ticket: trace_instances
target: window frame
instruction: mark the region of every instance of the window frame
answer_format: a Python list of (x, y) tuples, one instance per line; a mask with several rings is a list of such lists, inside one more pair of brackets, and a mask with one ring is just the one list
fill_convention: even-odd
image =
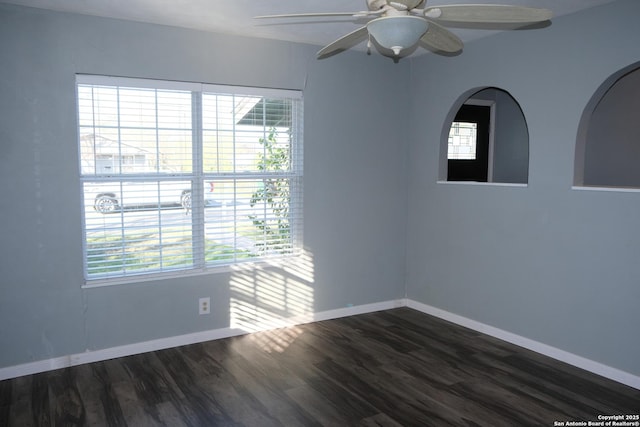
[[(273, 263), (302, 253), (303, 132), (303, 91), (297, 90), (220, 85), (199, 83), (77, 74), (75, 86), (79, 167), (79, 188), (81, 199), (83, 264), (84, 288), (146, 281), (229, 271), (235, 265), (249, 265), (266, 261)], [(99, 173), (96, 167), (91, 175), (83, 170), (83, 160), (82, 155), (79, 86), (88, 85), (191, 92), (191, 171), (165, 174), (157, 170), (153, 173), (125, 173), (120, 170), (113, 174)], [(177, 268), (160, 268), (142, 271), (127, 272), (125, 262), (121, 263), (123, 271), (104, 274), (92, 274), (89, 270), (89, 261), (87, 227), (87, 211), (92, 205), (92, 200), (85, 200), (85, 184), (95, 182), (118, 183), (131, 181), (158, 182), (191, 181), (191, 250), (193, 254), (191, 265)], [(265, 100), (270, 98), (291, 100), (292, 106), (291, 116), (290, 165), (289, 170), (276, 172), (270, 171), (260, 172), (254, 171), (204, 172), (204, 117), (203, 96), (209, 95), (255, 96)], [(259, 254), (246, 259), (237, 259), (238, 247), (234, 246), (234, 259), (227, 262), (211, 263), (206, 260), (205, 211), (204, 193), (205, 181), (220, 179), (234, 182), (234, 197), (236, 197), (236, 182), (242, 180), (264, 180), (273, 178), (286, 179), (290, 188), (287, 218), (290, 229), (287, 238), (291, 248), (285, 254)], [(234, 209), (233, 217), (234, 225), (241, 214)], [(160, 213), (163, 207), (160, 202), (152, 211)], [(267, 129), (265, 124), (262, 130), (266, 136)], [(128, 226), (122, 225), (123, 235)], [(234, 146), (236, 145), (234, 129)], [(156, 121), (155, 129), (159, 127)]]
[[(488, 121), (485, 123), (478, 123), (478, 130), (487, 129), (486, 166), (486, 180), (460, 179), (450, 179), (449, 176), (452, 163), (460, 162), (462, 163), (468, 160), (452, 159), (448, 157), (448, 149), (447, 152), (447, 182), (468, 182), (493, 183), (493, 173), (495, 134), (496, 101), (491, 100), (487, 100), (472, 98), (468, 98), (461, 106), (456, 114), (456, 118), (463, 107), (467, 106), (488, 108)], [(478, 162), (481, 161), (478, 157), (480, 151), (477, 146), (478, 142), (476, 140), (476, 157), (468, 161)], [(450, 129), (456, 121), (455, 116), (451, 123)]]

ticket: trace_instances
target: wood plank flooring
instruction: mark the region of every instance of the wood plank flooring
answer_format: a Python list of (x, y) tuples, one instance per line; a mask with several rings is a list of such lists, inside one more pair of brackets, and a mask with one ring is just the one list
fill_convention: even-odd
[(553, 426), (555, 421), (597, 421), (597, 415), (640, 414), (640, 391), (611, 381), (512, 345), (407, 308), (401, 308), (159, 351), (43, 373), (0, 382), (0, 426), (361, 426)]

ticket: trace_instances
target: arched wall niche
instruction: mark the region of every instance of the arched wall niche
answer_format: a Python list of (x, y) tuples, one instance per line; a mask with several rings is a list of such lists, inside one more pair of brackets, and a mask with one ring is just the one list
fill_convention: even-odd
[[(496, 183), (521, 184), (528, 184), (529, 158), (529, 135), (526, 120), (518, 102), (505, 90), (495, 87), (476, 87), (465, 92), (456, 100), (446, 117), (442, 131), (440, 141), (439, 171), (438, 180), (443, 181), (470, 181)], [(461, 112), (469, 105), (473, 105), (489, 107), (491, 111), (490, 116), (489, 130), (490, 134), (487, 160), (486, 169), (486, 177), (477, 178), (468, 176), (461, 178), (451, 172), (450, 168), (457, 167), (449, 157), (449, 143), (452, 126)]]
[(574, 186), (592, 187), (640, 188), (640, 120), (638, 114), (640, 110), (640, 61), (615, 72), (601, 84), (585, 107), (578, 127), (574, 165)]

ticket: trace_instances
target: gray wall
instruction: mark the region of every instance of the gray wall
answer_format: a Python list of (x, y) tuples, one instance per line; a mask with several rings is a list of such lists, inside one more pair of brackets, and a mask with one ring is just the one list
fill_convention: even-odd
[[(551, 26), (541, 30), (504, 33), (468, 44), (463, 54), (449, 59), (430, 55), (419, 58), (412, 63), (413, 112), (410, 153), (407, 258), (407, 297), (637, 375), (640, 371), (640, 341), (638, 337), (638, 305), (640, 301), (640, 270), (636, 267), (640, 246), (640, 229), (637, 225), (640, 195), (634, 193), (581, 191), (571, 190), (577, 130), (583, 110), (602, 81), (640, 58), (639, 32), (636, 17), (640, 15), (640, 1), (622, 0), (581, 13), (554, 19)], [(491, 86), (509, 91), (520, 104), (528, 124), (530, 140), (529, 182), (527, 188), (460, 184), (437, 184), (440, 135), (451, 106), (469, 89)]]
[[(219, 35), (176, 28), (49, 12), (0, 4), (0, 181), (3, 195), (0, 203), (0, 368), (71, 354), (229, 326), (251, 330), (259, 323), (311, 311), (315, 312), (400, 298), (404, 296), (404, 259), (405, 223), (397, 219), (404, 216), (407, 190), (405, 125), (409, 93), (408, 83), (387, 76), (408, 73), (408, 62), (397, 64), (380, 57), (349, 52), (320, 62), (315, 59), (316, 47)], [(307, 257), (285, 269), (273, 267), (261, 272), (239, 271), (82, 290), (82, 244), (74, 74), (85, 73), (305, 90), (305, 147), (304, 234)], [(198, 316), (197, 300), (204, 296), (212, 296), (212, 315)], [(281, 300), (261, 299), (266, 287), (276, 288)], [(261, 315), (237, 317), (238, 308), (246, 307)]]

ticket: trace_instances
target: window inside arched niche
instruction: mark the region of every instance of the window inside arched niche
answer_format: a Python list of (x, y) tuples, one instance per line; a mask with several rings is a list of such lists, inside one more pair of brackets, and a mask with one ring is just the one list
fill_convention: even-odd
[(579, 126), (576, 147), (574, 181), (575, 186), (596, 187), (640, 188), (640, 121), (637, 116), (640, 109), (640, 63), (636, 63), (613, 74), (599, 87), (585, 109)]
[(521, 184), (528, 184), (529, 156), (529, 136), (525, 117), (518, 103), (507, 91), (493, 87), (472, 90), (462, 95), (448, 115), (442, 134), (440, 149), (440, 181), (466, 181)]

